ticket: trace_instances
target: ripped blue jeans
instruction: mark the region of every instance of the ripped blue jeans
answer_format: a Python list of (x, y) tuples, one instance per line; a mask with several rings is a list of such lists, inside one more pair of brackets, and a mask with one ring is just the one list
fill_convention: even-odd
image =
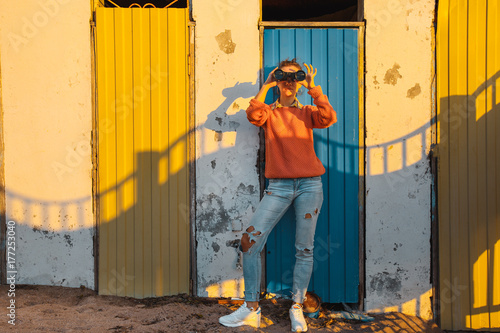
[[(316, 177), (287, 179), (269, 179), (269, 185), (251, 220), (250, 224), (242, 238), (243, 260), (243, 268), (245, 288), (245, 301), (259, 301), (261, 274), (261, 253), (273, 228), (280, 220), (290, 206), (294, 206), (296, 218), (296, 234), (295, 238), (296, 258), (293, 274), (293, 285), (292, 290), (294, 302), (303, 303), (313, 268), (313, 258), (314, 238), (317, 220), (323, 201), (323, 190), (321, 176)], [(245, 251), (244, 241), (250, 248)]]

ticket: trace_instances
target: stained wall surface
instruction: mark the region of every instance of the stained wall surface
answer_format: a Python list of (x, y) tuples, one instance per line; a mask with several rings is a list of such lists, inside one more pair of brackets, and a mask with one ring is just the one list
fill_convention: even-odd
[(94, 287), (92, 187), (91, 138), (92, 123), (90, 19), (90, 5), (88, 1), (48, 0), (29, 0), (20, 2), (0, 1), (0, 42), (4, 140), (5, 148), (4, 154), (7, 220), (15, 221), (16, 243), (17, 283), (67, 286), (76, 287), (83, 285), (90, 288)]
[(196, 153), (196, 242), (197, 270), (197, 294), (201, 296), (243, 296), (243, 279), (237, 251), (239, 239), (261, 197), (257, 169), (257, 152), (259, 145), (258, 128), (248, 122), (245, 111), (251, 98), (257, 93), (260, 87), (259, 78), (260, 59), (258, 22), (260, 10), (258, 1), (217, 1), (213, 2), (192, 0), (193, 18), (196, 22), (195, 33), (195, 81)]
[(366, 1), (364, 5), (366, 24), (366, 119), (366, 248), (366, 291), (365, 308), (371, 311), (398, 311), (426, 318), (431, 318), (430, 250), (431, 228), (431, 175), (428, 157), (431, 143), (432, 70), (434, 1), (398, 0), (383, 1)]

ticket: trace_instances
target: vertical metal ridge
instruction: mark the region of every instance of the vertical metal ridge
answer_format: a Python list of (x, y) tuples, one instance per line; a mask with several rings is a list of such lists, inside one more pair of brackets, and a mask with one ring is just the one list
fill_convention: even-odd
[[(116, 77), (117, 73), (116, 62), (116, 24), (115, 11), (112, 11), (113, 21), (113, 37), (114, 59), (113, 65), (114, 69), (114, 74), (113, 80), (114, 86), (114, 97), (115, 95), (114, 104), (114, 140), (115, 162), (114, 167), (115, 171), (114, 174), (115, 178), (114, 182), (115, 200), (115, 208), (114, 229), (111, 234), (114, 234), (113, 244), (115, 248), (109, 252), (114, 252), (114, 259), (115, 261), (113, 265), (117, 275), (119, 270), (115, 269), (118, 267), (118, 242), (116, 238), (117, 233), (118, 229), (118, 197), (117, 174), (117, 165), (116, 161), (117, 151), (117, 124), (116, 117), (117, 101), (116, 97), (117, 87)], [(116, 295), (118, 295), (118, 289), (116, 285), (113, 292)]]

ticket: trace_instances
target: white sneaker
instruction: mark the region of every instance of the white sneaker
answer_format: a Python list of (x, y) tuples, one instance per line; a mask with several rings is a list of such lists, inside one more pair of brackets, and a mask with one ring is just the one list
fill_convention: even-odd
[(248, 308), (245, 301), (244, 304), (237, 309), (237, 310), (230, 314), (219, 318), (219, 323), (225, 326), (230, 327), (236, 327), (240, 326), (247, 325), (258, 328), (260, 327), (261, 314), (261, 310), (260, 306), (257, 310), (253, 311), (253, 308)]
[(304, 317), (303, 313), (302, 306), (298, 304), (293, 304), (289, 311), (290, 318), (291, 322), (291, 331), (294, 332), (306, 332), (307, 330), (307, 324)]

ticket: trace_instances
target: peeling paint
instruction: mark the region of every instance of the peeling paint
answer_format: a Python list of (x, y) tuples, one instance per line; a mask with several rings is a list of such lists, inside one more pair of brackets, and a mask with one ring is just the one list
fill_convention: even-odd
[(229, 54), (234, 53), (236, 45), (232, 40), (231, 37), (231, 30), (225, 30), (225, 31), (217, 35), (215, 38), (218, 44), (220, 49), (227, 54)]
[(228, 212), (225, 208), (223, 203), (222, 198), (214, 194), (210, 194), (202, 196), (198, 199), (198, 204), (206, 203), (206, 209), (200, 212), (198, 218), (199, 222), (197, 227), (198, 231), (210, 232), (212, 237), (217, 234), (226, 232), (230, 219)]
[(387, 84), (396, 85), (398, 80), (398, 79), (402, 78), (402, 76), (399, 72), (400, 65), (396, 63), (395, 63), (393, 67), (392, 68), (387, 70), (385, 75), (384, 78), (384, 83)]
[(214, 141), (218, 142), (222, 141), (223, 137), (223, 133), (220, 131), (215, 131), (214, 140)]
[(421, 88), (419, 84), (420, 83), (416, 83), (414, 87), (410, 88), (407, 92), (407, 98), (411, 98), (412, 99), (419, 95), (421, 92)]
[(250, 194), (252, 195), (256, 193), (255, 187), (252, 185), (250, 185), (246, 186), (242, 183), (241, 182), (237, 189), (239, 191), (237, 192)]
[(226, 242), (226, 246), (229, 247), (238, 248), (240, 245), (241, 240), (238, 237), (238, 239), (227, 241)]
[(220, 248), (220, 245), (215, 242), (212, 242), (212, 247), (215, 253), (219, 252)]
[(399, 274), (391, 274), (385, 271), (377, 274), (371, 278), (370, 284), (370, 288), (372, 292), (376, 292), (379, 297), (385, 294), (391, 294), (395, 297), (401, 298), (401, 296), (398, 292), (400, 291), (402, 286), (401, 281)]
[(73, 247), (73, 243), (70, 235), (66, 234), (65, 233), (64, 237), (69, 247)]

